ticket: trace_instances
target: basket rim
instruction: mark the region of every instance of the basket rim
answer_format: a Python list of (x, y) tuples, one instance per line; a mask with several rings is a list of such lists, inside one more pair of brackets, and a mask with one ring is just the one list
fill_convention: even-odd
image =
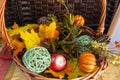
[[(55, 78), (49, 78), (39, 74), (31, 71), (26, 68), (21, 62), (20, 64), (20, 61), (17, 55), (13, 55), (13, 59), (15, 63), (20, 69), (21, 70), (26, 74), (30, 74), (27, 76), (33, 76), (35, 79), (37, 77), (39, 79), (43, 79), (48, 80), (46, 79), (50, 80), (51, 79), (51, 80), (55, 79), (56, 80), (60, 80), (56, 78)], [(88, 79), (95, 79), (99, 76), (101, 76), (101, 75), (108, 67), (108, 60), (106, 57), (103, 61), (102, 59), (103, 63), (103, 65), (99, 66), (101, 67), (89, 75), (85, 76), (87, 75), (81, 77), (75, 78), (75, 80)], [(64, 80), (64, 79), (63, 78), (63, 80)], [(73, 80), (74, 80), (74, 79), (73, 78)]]

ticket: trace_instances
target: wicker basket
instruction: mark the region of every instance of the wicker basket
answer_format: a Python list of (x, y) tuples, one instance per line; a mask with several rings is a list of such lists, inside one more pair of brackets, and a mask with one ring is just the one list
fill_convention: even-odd
[[(15, 20), (19, 25), (23, 25), (29, 23), (37, 23), (38, 18), (42, 16), (46, 16), (48, 13), (52, 13), (59, 17), (61, 17), (62, 14), (66, 12), (65, 11), (64, 7), (57, 3), (56, 0), (10, 0), (12, 1), (1, 0), (0, 7), (0, 31), (2, 34), (2, 36), (5, 41), (7, 45), (11, 47), (11, 51), (13, 48), (13, 46), (12, 46), (9, 38), (6, 31), (6, 26), (10, 26), (14, 24), (13, 23)], [(84, 16), (86, 20), (86, 25), (91, 27), (94, 29), (96, 29), (96, 34), (97, 36), (103, 34), (105, 26), (106, 11), (107, 7), (106, 9), (107, 3), (106, 5), (106, 0), (71, 0), (65, 0), (66, 3), (68, 7), (71, 12), (74, 12), (74, 14), (80, 14)], [(40, 80), (57, 80), (54, 78), (48, 78), (45, 76), (38, 74), (32, 72), (25, 68), (22, 63), (18, 56), (13, 56), (13, 58), (17, 66), (26, 74), (27, 74), (30, 79), (35, 80), (35, 79)], [(95, 79), (102, 74), (102, 73), (107, 67), (108, 66), (108, 62), (106, 58), (103, 60), (102, 61), (103, 65), (100, 66), (99, 70), (98, 70), (90, 75), (88, 76), (81, 77), (74, 79), (77, 80), (88, 80)], [(119, 0), (116, 0), (116, 2), (117, 4)], [(108, 23), (110, 24), (109, 20)]]

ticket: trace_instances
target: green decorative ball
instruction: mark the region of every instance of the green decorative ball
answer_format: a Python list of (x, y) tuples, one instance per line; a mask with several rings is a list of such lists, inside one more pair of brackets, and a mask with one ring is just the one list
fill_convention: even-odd
[(79, 53), (86, 52), (92, 52), (92, 51), (89, 47), (83, 46), (79, 46), (78, 51)]
[(81, 46), (85, 46), (92, 42), (93, 40), (90, 36), (86, 35), (84, 35), (80, 36), (77, 40), (76, 44), (77, 44)]
[(84, 35), (80, 36), (77, 40), (76, 45), (78, 45), (78, 52), (80, 53), (88, 51), (91, 52), (91, 50), (88, 46), (88, 44), (90, 44), (93, 40), (90, 36), (86, 35)]
[(49, 67), (51, 62), (51, 58), (50, 54), (46, 48), (42, 47), (35, 47), (33, 48), (32, 48), (26, 51), (22, 58), (22, 60), (27, 69), (28, 69), (34, 72), (39, 73), (43, 72), (43, 71)]

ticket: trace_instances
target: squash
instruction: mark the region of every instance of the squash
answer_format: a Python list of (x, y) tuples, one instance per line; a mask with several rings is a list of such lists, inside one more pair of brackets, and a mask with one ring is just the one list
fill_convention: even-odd
[(84, 16), (79, 15), (75, 15), (74, 18), (74, 23), (75, 23), (80, 26), (83, 26), (85, 22), (84, 18), (82, 17)]
[(80, 56), (79, 57), (79, 66), (82, 71), (87, 72), (92, 72), (95, 68), (96, 64), (96, 60), (95, 55), (90, 52), (82, 52)]

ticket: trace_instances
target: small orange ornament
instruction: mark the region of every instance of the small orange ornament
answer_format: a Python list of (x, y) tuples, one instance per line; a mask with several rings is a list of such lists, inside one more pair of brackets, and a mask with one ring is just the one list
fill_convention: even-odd
[(72, 72), (73, 70), (73, 66), (69, 64), (68, 66), (67, 64), (67, 72)]
[(84, 17), (80, 15), (76, 15), (75, 17), (74, 15), (74, 23), (75, 23), (80, 26), (83, 26), (85, 22), (84, 18), (82, 18)]
[(84, 71), (85, 72), (91, 72), (95, 69), (96, 63), (96, 59), (94, 55), (95, 54), (93, 54), (90, 52), (85, 52), (81, 53), (81, 55), (79, 57), (79, 65), (80, 69)]

